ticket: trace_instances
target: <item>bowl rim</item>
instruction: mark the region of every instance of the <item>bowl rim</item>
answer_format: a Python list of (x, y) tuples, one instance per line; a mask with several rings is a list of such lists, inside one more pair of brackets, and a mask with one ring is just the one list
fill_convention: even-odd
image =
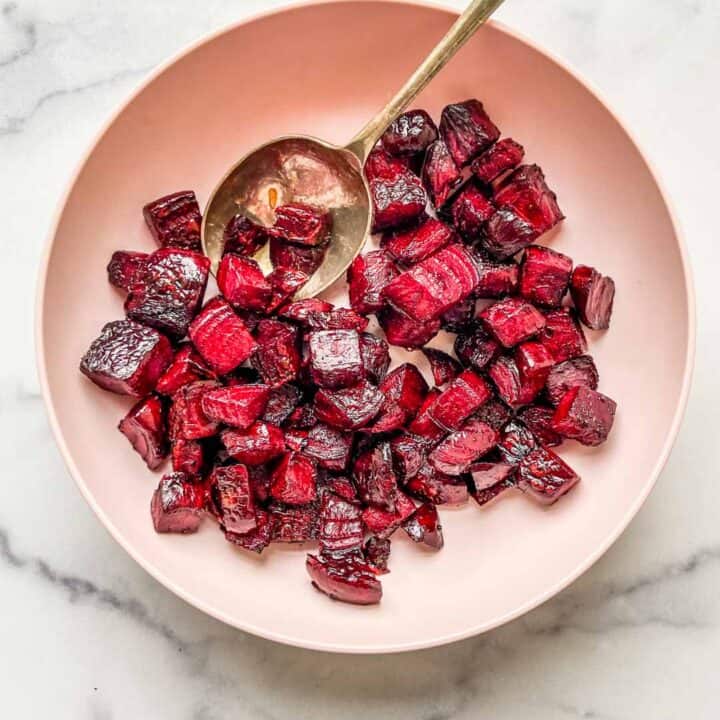
[[(503, 22), (490, 20), (491, 26), (551, 60), (580, 84), (604, 107), (637, 150), (656, 186), (668, 213), (679, 249), (686, 293), (688, 334), (682, 385), (676, 408), (660, 454), (642, 490), (628, 510), (596, 550), (549, 588), (509, 611), (483, 623), (459, 631), (410, 642), (358, 646), (309, 640), (259, 627), (234, 618), (180, 587), (133, 547), (96, 501), (86, 484), (68, 449), (58, 418), (49, 385), (43, 332), (45, 296), (50, 259), (59, 225), (72, 191), (94, 150), (127, 107), (157, 78), (177, 62), (197, 49), (240, 27), (275, 15), (308, 7), (336, 4), (350, 4), (368, 0), (299, 0), (273, 9), (245, 15), (239, 20), (207, 33), (180, 49), (148, 73), (111, 113), (94, 136), (67, 180), (54, 212), (45, 242), (37, 275), (34, 332), (38, 378), (52, 433), (67, 468), (82, 495), (110, 535), (143, 569), (177, 596), (204, 613), (233, 627), (266, 639), (292, 646), (319, 651), (356, 654), (379, 654), (405, 652), (435, 647), (479, 635), (517, 618), (542, 604), (563, 590), (588, 570), (614, 544), (638, 512), (654, 487), (674, 445), (686, 410), (695, 362), (697, 325), (695, 289), (686, 241), (675, 206), (657, 169), (634, 134), (598, 88), (568, 62)], [(371, 0), (440, 11), (453, 18), (460, 16), (458, 11), (434, 0)]]

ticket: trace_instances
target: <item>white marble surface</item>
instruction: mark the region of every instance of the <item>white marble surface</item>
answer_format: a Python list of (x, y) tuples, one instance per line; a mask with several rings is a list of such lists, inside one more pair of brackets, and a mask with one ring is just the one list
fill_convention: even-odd
[(282, 6), (280, 0), (15, 0), (0, 0), (0, 170), (2, 353), (0, 360), (0, 683), (3, 716), (15, 720), (50, 716), (58, 720), (276, 718), (516, 719), (593, 718), (601, 720), (716, 718), (720, 715), (716, 670), (720, 648), (720, 464), (717, 453), (719, 389), (715, 353), (720, 352), (718, 284), (720, 241), (715, 220), (720, 173), (720, 46), (720, 14), (715, 0), (509, 0), (498, 16), (573, 63), (600, 87), (642, 141), (666, 181), (686, 231), (697, 280), (700, 327), (697, 370), (686, 421), (670, 461), (649, 501), (618, 543), (578, 582), (541, 608), (495, 632), (448, 647), (401, 656), (377, 657), (332, 656), (279, 646), (230, 629), (187, 606), (151, 579), (110, 539), (77, 492), (51, 439), (35, 374), (31, 327), (36, 267), (55, 204), (79, 156), (109, 113), (154, 65), (201, 34), (260, 9)]

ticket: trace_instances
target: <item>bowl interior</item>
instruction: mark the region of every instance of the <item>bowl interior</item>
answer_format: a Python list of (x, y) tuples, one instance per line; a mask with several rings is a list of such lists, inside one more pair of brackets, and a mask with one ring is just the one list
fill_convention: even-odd
[[(40, 306), (40, 363), (54, 428), (72, 473), (101, 519), (128, 551), (165, 585), (202, 609), (238, 627), (276, 640), (317, 648), (362, 652), (399, 650), (436, 644), (486, 630), (541, 602), (569, 582), (601, 554), (632, 517), (651, 488), (673, 438), (685, 392), (691, 328), (684, 260), (670, 215), (652, 175), (636, 147), (609, 110), (562, 66), (495, 24), (482, 29), (416, 101), (436, 116), (446, 103), (479, 96), (500, 128), (525, 146), (529, 160), (541, 164), (568, 218), (546, 243), (614, 277), (618, 290), (613, 326), (607, 334), (588, 334), (601, 376), (601, 390), (620, 402), (615, 429), (607, 445), (594, 451), (570, 444), (560, 452), (583, 476), (583, 482), (558, 505), (546, 511), (520, 495), (480, 510), (476, 505), (441, 512), (447, 546), (438, 554), (429, 554), (400, 537), (393, 543), (392, 572), (383, 579), (385, 595), (379, 607), (359, 608), (332, 602), (312, 589), (305, 573), (303, 548), (273, 548), (258, 558), (232, 548), (209, 521), (196, 536), (156, 536), (149, 517), (149, 502), (155, 481), (115, 427), (129, 406), (129, 399), (102, 392), (76, 371), (79, 359), (104, 322), (122, 317), (122, 298), (106, 281), (105, 266), (113, 249), (153, 249), (140, 210), (146, 201), (177, 189), (194, 188), (203, 204), (220, 177), (251, 148), (277, 135), (311, 134), (338, 144), (348, 140), (400, 85), (455, 18), (450, 11), (392, 2), (351, 2), (301, 7), (237, 26), (194, 48), (161, 72), (126, 105), (95, 146), (72, 187), (51, 244)], [(331, 295), (343, 296), (342, 282)]]

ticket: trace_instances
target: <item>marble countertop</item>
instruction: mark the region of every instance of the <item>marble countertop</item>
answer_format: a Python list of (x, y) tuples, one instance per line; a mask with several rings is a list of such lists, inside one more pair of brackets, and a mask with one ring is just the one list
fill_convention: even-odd
[(670, 461), (650, 499), (625, 534), (591, 570), (558, 597), (504, 628), (451, 646), (399, 656), (373, 657), (335, 656), (280, 646), (233, 630), (191, 608), (155, 582), (106, 533), (74, 487), (51, 437), (36, 379), (32, 335), (34, 277), (55, 204), (77, 160), (110, 112), (152, 67), (196, 37), (257, 10), (282, 6), (280, 0), (125, 0), (0, 0), (0, 179), (3, 353), (0, 357), (0, 647), (0, 686), (5, 716), (14, 720), (50, 716), (58, 720), (276, 718), (384, 718), (438, 720), (447, 718), (653, 720), (720, 717), (717, 670), (720, 647), (720, 463), (716, 454), (720, 394), (715, 353), (720, 352), (720, 305), (717, 294), (720, 243), (714, 218), (720, 181), (720, 46), (720, 17), (715, 0), (509, 0), (497, 16), (572, 63), (602, 90), (641, 141), (667, 183), (686, 233), (696, 276), (700, 327), (696, 375), (687, 416)]

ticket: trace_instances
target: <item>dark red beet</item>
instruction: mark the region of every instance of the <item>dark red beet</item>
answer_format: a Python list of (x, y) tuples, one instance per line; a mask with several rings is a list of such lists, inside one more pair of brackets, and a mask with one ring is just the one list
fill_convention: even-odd
[(204, 503), (204, 487), (193, 484), (191, 476), (181, 473), (170, 473), (163, 476), (153, 495), (151, 505), (151, 513), (155, 530), (159, 533), (191, 533), (197, 530), (201, 521), (200, 513)]
[(193, 440), (212, 436), (216, 434), (219, 424), (206, 416), (202, 408), (202, 399), (206, 393), (218, 387), (218, 383), (211, 381), (197, 381), (183, 386), (173, 395), (169, 421), (170, 429), (170, 435), (172, 439), (181, 438), (188, 440)]
[(296, 379), (300, 370), (300, 355), (298, 349), (298, 327), (280, 321), (269, 319), (264, 319), (259, 322), (256, 332), (257, 347), (250, 360), (251, 364), (258, 372), (263, 381), (272, 387), (276, 387)]
[(388, 572), (388, 563), (391, 550), (391, 541), (386, 538), (379, 538), (372, 535), (366, 542), (363, 550), (367, 563), (376, 574), (384, 574)]
[(485, 224), (494, 214), (496, 209), (494, 205), (474, 183), (469, 183), (457, 194), (450, 207), (450, 213), (454, 226), (463, 238), (469, 242), (477, 241), (482, 237)]
[(377, 319), (385, 334), (388, 343), (395, 346), (403, 347), (409, 350), (423, 346), (433, 338), (440, 331), (440, 320), (431, 320), (427, 322), (419, 322), (390, 307), (386, 307), (378, 313)]
[(100, 387), (115, 393), (143, 397), (152, 391), (160, 377), (172, 361), (173, 353), (171, 345), (167, 338), (155, 330), (131, 321), (122, 321), (108, 322), (103, 328), (100, 335), (93, 341), (80, 362), (80, 371)]
[(382, 294), (383, 289), (398, 273), (391, 256), (383, 250), (376, 250), (357, 257), (349, 267), (347, 273), (348, 288), (350, 303), (354, 311), (362, 315), (376, 312), (382, 308), (384, 304)]
[(472, 493), (473, 498), (481, 507), (491, 502), (509, 490), (517, 487), (517, 486), (513, 478), (503, 481), (482, 490), (478, 490)]
[(229, 373), (250, 357), (256, 347), (256, 342), (247, 330), (242, 320), (222, 298), (216, 297), (207, 303), (201, 312), (190, 325), (189, 336), (195, 347), (210, 367), (221, 375)]
[(356, 330), (359, 332), (364, 331), (368, 325), (368, 319), (359, 315), (353, 310), (349, 308), (336, 308), (327, 312), (312, 312), (308, 314), (306, 324), (308, 328), (316, 330)]
[(404, 363), (396, 368), (387, 375), (378, 388), (384, 395), (387, 402), (396, 402), (406, 414), (408, 418), (414, 417), (424, 400), (428, 389), (427, 383), (418, 369), (410, 363)]
[(125, 302), (125, 310), (128, 318), (163, 331), (176, 338), (181, 338), (187, 333), (189, 325), (198, 312), (201, 305), (207, 282), (210, 263), (208, 258), (196, 252), (174, 248), (163, 248), (153, 253), (148, 257), (143, 271), (136, 276)]
[(471, 419), (458, 430), (452, 433), (433, 449), (429, 456), (429, 461), (436, 470), (447, 475), (457, 476), (467, 471), (472, 462), (489, 451), (495, 445), (499, 438), (498, 433), (491, 427), (481, 421)]
[(382, 587), (373, 570), (362, 558), (361, 553), (356, 554), (347, 553), (338, 555), (319, 554), (321, 556), (307, 555), (306, 567), (314, 587), (331, 598), (344, 602), (362, 605), (367, 605), (379, 603), (382, 596)]
[(428, 147), (422, 171), (423, 183), (429, 194), (434, 207), (439, 209), (447, 202), (453, 191), (462, 181), (461, 171), (453, 159), (446, 144), (443, 140), (438, 140)]
[(289, 505), (305, 505), (315, 500), (317, 493), (317, 472), (314, 461), (300, 453), (290, 452), (283, 456), (272, 475), (270, 491), (272, 497), (276, 500)]
[(543, 446), (550, 447), (562, 444), (562, 438), (552, 427), (552, 422), (554, 415), (554, 408), (538, 404), (533, 404), (525, 408), (518, 414), (518, 418), (528, 427), (537, 438)]
[(518, 487), (542, 504), (552, 504), (579, 482), (580, 478), (562, 459), (549, 449), (538, 447), (523, 458), (518, 466), (517, 477)]
[(394, 157), (387, 153), (381, 144), (376, 144), (366, 160), (364, 171), (366, 177), (369, 182), (379, 178), (390, 178), (408, 169), (408, 164), (405, 158)]
[(390, 155), (399, 156), (415, 155), (417, 153), (424, 152), (429, 145), (437, 139), (437, 128), (432, 119), (426, 111), (418, 109), (419, 110), (411, 110), (401, 114), (388, 128), (382, 136), (382, 146)]
[(300, 402), (302, 397), (302, 391), (295, 385), (291, 384), (287, 384), (271, 390), (262, 419), (267, 422), (276, 425), (282, 425), (287, 419)]
[(400, 263), (406, 265), (412, 265), (424, 259), (443, 247), (456, 238), (454, 230), (444, 223), (429, 216), (417, 225), (387, 233), (383, 236), (382, 247)]
[(585, 386), (576, 386), (568, 391), (563, 397), (557, 407), (552, 422), (552, 429), (561, 435), (576, 440), (584, 445), (597, 446), (605, 442), (612, 427), (617, 405), (612, 399)]
[(327, 313), (333, 310), (334, 306), (330, 303), (317, 298), (305, 298), (288, 304), (278, 313), (278, 317), (299, 323), (301, 325), (307, 325), (308, 318), (311, 313)]
[(348, 464), (353, 444), (353, 434), (342, 432), (323, 423), (319, 423), (309, 430), (304, 447), (303, 453), (317, 462), (318, 466), (331, 471), (344, 471)]
[(407, 420), (407, 413), (396, 401), (385, 401), (379, 414), (371, 424), (362, 429), (362, 432), (373, 434), (390, 433), (403, 428)]
[(393, 461), (393, 466), (399, 479), (404, 480), (411, 478), (417, 474), (426, 463), (428, 451), (433, 443), (425, 438), (408, 433), (404, 433), (392, 439), (390, 445)]
[(285, 449), (285, 444), (282, 430), (276, 426), (266, 422), (258, 421), (243, 431), (231, 429), (224, 430), (221, 434), (222, 441), (230, 456), (242, 463), (249, 465), (261, 465), (282, 454)]
[(382, 230), (399, 227), (415, 220), (424, 213), (427, 197), (419, 178), (408, 170), (403, 167), (391, 175), (374, 179), (369, 183), (374, 210), (372, 232), (378, 232)]
[(307, 335), (310, 357), (310, 371), (313, 382), (320, 387), (335, 389), (355, 385), (365, 376), (360, 344), (360, 338), (357, 330), (321, 330), (311, 332)]
[(403, 521), (402, 528), (414, 542), (421, 543), (434, 550), (440, 550), (444, 543), (441, 524), (440, 524), (437, 510), (434, 504), (424, 503), (417, 508), (410, 517)]
[(446, 106), (442, 112), (439, 128), (440, 134), (447, 145), (451, 155), (458, 166), (463, 167), (494, 144), (500, 136), (500, 132), (490, 119), (484, 109), (482, 103), (475, 99), (471, 99), (463, 102)]
[(472, 162), (471, 168), (475, 176), (482, 182), (488, 185), (505, 173), (519, 165), (525, 154), (523, 147), (511, 138), (504, 138)]
[(486, 368), (498, 354), (500, 350), (499, 344), (479, 326), (474, 328), (467, 334), (461, 334), (456, 337), (454, 344), (455, 354), (463, 365), (467, 367), (471, 367), (477, 370), (482, 370)]
[(513, 209), (501, 207), (487, 222), (482, 246), (489, 254), (498, 260), (507, 260), (530, 244), (538, 237), (538, 233), (529, 222), (520, 216)]
[(241, 214), (237, 214), (229, 221), (224, 230), (224, 253), (234, 253), (247, 256), (254, 255), (268, 240), (267, 228), (255, 223)]
[(515, 420), (511, 420), (504, 428), (498, 446), (498, 450), (504, 462), (515, 466), (530, 452), (538, 446), (537, 440), (529, 429), (523, 424)]
[(113, 286), (123, 290), (128, 291), (132, 285), (143, 272), (149, 255), (143, 252), (125, 251), (115, 251), (111, 257), (111, 259), (107, 266), (108, 280)]
[(432, 418), (430, 414), (435, 405), (440, 394), (440, 389), (433, 388), (427, 394), (425, 400), (413, 420), (408, 426), (408, 431), (423, 438), (430, 440), (435, 440), (441, 437), (445, 434), (445, 430), (438, 425)]
[(288, 269), (300, 271), (310, 277), (321, 265), (327, 252), (327, 246), (316, 246), (298, 245), (287, 243), (280, 238), (272, 237), (270, 241), (270, 258), (274, 267), (283, 267)]
[(212, 497), (219, 514), (219, 521), (224, 530), (240, 534), (249, 532), (256, 527), (255, 505), (253, 495), (251, 490), (247, 468), (239, 464), (214, 468), (210, 478), (210, 484)]
[(484, 261), (479, 263), (480, 280), (475, 290), (475, 296), (479, 298), (501, 298), (505, 296), (514, 294), (517, 290), (519, 277), (519, 267), (515, 262), (505, 263), (493, 263)]
[(544, 388), (549, 374), (555, 363), (550, 353), (545, 346), (537, 342), (530, 341), (522, 343), (516, 348), (514, 355), (522, 385), (535, 396)]
[(315, 408), (318, 419), (328, 424), (343, 430), (356, 430), (368, 424), (378, 413), (382, 405), (384, 396), (377, 388), (367, 381), (362, 381), (353, 387), (336, 390), (320, 389), (315, 397)]
[(501, 430), (511, 417), (511, 412), (505, 404), (496, 398), (492, 398), (483, 404), (473, 417), (484, 422), (492, 427), (496, 430)]
[(440, 350), (432, 348), (423, 348), (422, 351), (429, 362), (434, 382), (436, 386), (441, 386), (449, 382), (457, 376), (462, 370), (461, 365), (450, 355)]
[(171, 396), (183, 385), (199, 380), (213, 377), (213, 373), (205, 364), (202, 358), (190, 343), (183, 343), (178, 349), (171, 363), (157, 382), (156, 389), (160, 393)]
[(255, 513), (256, 526), (250, 531), (242, 534), (225, 531), (225, 538), (230, 542), (242, 548), (260, 554), (272, 540), (274, 529), (274, 517), (269, 513), (263, 510), (256, 508)]
[(162, 247), (171, 246), (200, 252), (201, 248), (200, 236), (201, 214), (194, 191), (181, 191), (160, 198), (144, 206), (143, 213), (146, 222), (157, 243)]
[(471, 370), (465, 370), (454, 380), (447, 387), (438, 397), (429, 411), (430, 416), (441, 427), (451, 431), (459, 428), (467, 418), (480, 408), (491, 396), (491, 390), (485, 381)]
[(319, 521), (319, 509), (317, 503), (301, 506), (288, 506), (278, 503), (272, 503), (269, 507), (273, 520), (273, 541), (284, 543), (294, 543), (305, 542), (317, 538)]
[(165, 409), (161, 398), (155, 395), (151, 395), (135, 404), (125, 417), (120, 422), (118, 428), (128, 439), (135, 450), (143, 459), (150, 470), (156, 470), (168, 455), (169, 449), (167, 434), (166, 417)]
[(193, 440), (186, 440), (182, 438), (177, 438), (172, 442), (171, 453), (171, 458), (173, 471), (185, 473), (191, 475), (196, 475), (200, 473), (203, 467), (205, 459), (203, 446), (199, 441)]
[(364, 531), (361, 516), (361, 508), (357, 503), (351, 502), (326, 490), (322, 494), (319, 515), (319, 529), (318, 536), (321, 552), (327, 552), (338, 553), (361, 548), (364, 537)]
[(390, 363), (390, 358), (388, 344), (384, 339), (371, 333), (363, 332), (360, 336), (360, 348), (364, 369), (365, 375), (367, 379), (374, 383), (378, 383), (382, 381), (386, 374)]
[(291, 429), (309, 429), (315, 426), (318, 422), (312, 404), (303, 404), (293, 410), (283, 424), (283, 427)]
[(391, 449), (389, 443), (383, 442), (372, 448), (365, 451), (358, 456), (353, 466), (353, 477), (358, 490), (359, 497), (365, 503), (390, 512), (395, 512), (398, 489), (396, 476), (393, 467)]
[(296, 293), (307, 283), (309, 276), (305, 273), (301, 271), (283, 267), (275, 267), (273, 271), (266, 277), (273, 290), (272, 296), (266, 310), (269, 313), (279, 308), (287, 302), (291, 300)]
[(559, 363), (584, 354), (587, 349), (587, 342), (581, 327), (573, 313), (566, 308), (561, 308), (547, 313), (545, 317), (545, 327), (538, 339), (549, 351), (556, 363)]
[(462, 333), (471, 331), (474, 324), (476, 300), (474, 296), (469, 296), (444, 313), (440, 319), (441, 325), (444, 330), (455, 333)]
[(363, 522), (369, 532), (382, 538), (387, 538), (399, 527), (401, 523), (415, 511), (415, 504), (409, 497), (402, 492), (398, 490), (396, 501), (396, 511), (392, 512), (376, 507), (367, 507), (362, 514)]
[(468, 471), (471, 477), (473, 486), (473, 494), (480, 492), (512, 478), (515, 472), (515, 466), (507, 463), (489, 462), (479, 462), (471, 465)]
[(542, 331), (546, 323), (545, 317), (531, 304), (518, 298), (506, 298), (491, 305), (481, 312), (480, 317), (486, 327), (504, 347), (510, 348), (536, 335)]
[(307, 430), (291, 430), (285, 429), (284, 434), (285, 444), (288, 450), (294, 452), (299, 452), (303, 450), (306, 444), (308, 432)]
[(467, 502), (468, 492), (467, 486), (464, 480), (460, 478), (453, 478), (438, 472), (431, 465), (424, 465), (417, 474), (404, 483), (404, 490), (418, 499), (438, 505), (443, 504), (450, 504), (455, 505)]
[(330, 213), (324, 210), (301, 203), (290, 203), (275, 208), (275, 224), (269, 230), (270, 234), (287, 242), (303, 245), (312, 246), (324, 245), (328, 242), (332, 226), (332, 217)]
[(532, 303), (549, 307), (559, 307), (567, 290), (572, 269), (572, 260), (567, 256), (543, 246), (531, 246), (526, 249), (521, 265), (519, 290), (521, 295)]
[(538, 385), (523, 381), (517, 363), (512, 357), (503, 355), (497, 358), (489, 368), (488, 373), (494, 384), (501, 399), (511, 407), (516, 408), (530, 403), (543, 388), (543, 382)]
[(220, 292), (235, 309), (261, 311), (268, 305), (272, 292), (272, 288), (255, 260), (230, 253), (226, 253), (221, 260), (216, 277)]
[(261, 416), (264, 411), (270, 395), (270, 388), (266, 385), (259, 384), (255, 385), (238, 385), (214, 389), (204, 393), (201, 402), (203, 413), (210, 419), (240, 429), (246, 429)]
[(602, 275), (594, 268), (579, 264), (572, 273), (571, 294), (574, 304), (583, 323), (588, 327), (595, 330), (608, 329), (612, 312), (615, 292), (615, 285), (612, 278)]
[(546, 394), (551, 404), (557, 406), (567, 391), (576, 386), (584, 386), (596, 391), (599, 381), (599, 375), (592, 357), (588, 355), (583, 355), (560, 363), (554, 366), (549, 373), (546, 383)]

